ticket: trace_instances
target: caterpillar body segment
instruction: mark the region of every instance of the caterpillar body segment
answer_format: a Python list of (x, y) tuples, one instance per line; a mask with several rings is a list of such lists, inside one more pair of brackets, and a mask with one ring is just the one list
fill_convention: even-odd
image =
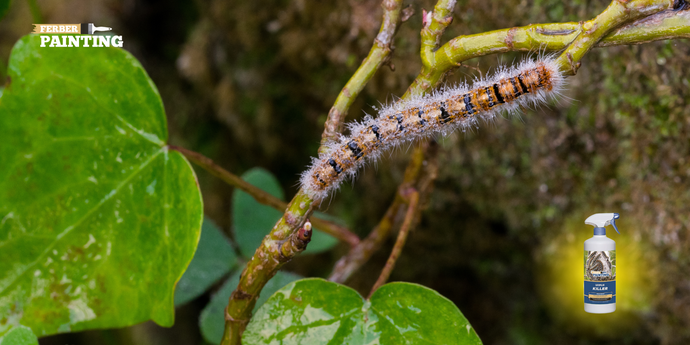
[(328, 144), (327, 150), (317, 158), (313, 158), (311, 166), (301, 175), (301, 184), (306, 193), (315, 200), (321, 200), (328, 196), (331, 191), (338, 188), (346, 178), (353, 177), (366, 161), (379, 158), (380, 154), (402, 143), (416, 140), (438, 134), (448, 134), (459, 128), (474, 126), (478, 118), (491, 119), (501, 112), (514, 113), (524, 106), (530, 107), (545, 103), (548, 96), (556, 97), (564, 85), (564, 78), (551, 58), (543, 58), (535, 61), (525, 61), (513, 68), (502, 67), (492, 76), (486, 79), (478, 80), (470, 87), (463, 85), (446, 88), (428, 95), (398, 102), (381, 109), (377, 117), (368, 116), (361, 122), (353, 122), (348, 125), (350, 134)]

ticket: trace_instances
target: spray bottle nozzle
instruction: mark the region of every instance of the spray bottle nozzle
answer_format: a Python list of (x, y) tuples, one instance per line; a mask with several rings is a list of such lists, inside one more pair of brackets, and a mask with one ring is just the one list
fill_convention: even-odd
[(616, 231), (616, 232), (620, 234), (620, 233), (615, 223), (615, 219), (619, 219), (620, 217), (618, 213), (613, 213), (613, 217), (610, 222), (612, 226), (613, 226)]
[(615, 220), (620, 218), (620, 215), (616, 213), (597, 213), (587, 218), (585, 222), (586, 224), (594, 226), (596, 228), (602, 228), (601, 230), (602, 234), (605, 234), (605, 230), (602, 229), (606, 227), (604, 226), (612, 225), (619, 235), (620, 233), (615, 223)]

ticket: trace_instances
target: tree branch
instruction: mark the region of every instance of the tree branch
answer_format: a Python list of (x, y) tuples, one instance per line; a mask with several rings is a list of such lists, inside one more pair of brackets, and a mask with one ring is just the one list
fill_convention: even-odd
[[(253, 197), (257, 202), (271, 207), (280, 211), (284, 211), (287, 207), (287, 203), (279, 199), (242, 179), (219, 166), (212, 160), (199, 153), (180, 147), (169, 145), (170, 148), (181, 153), (189, 160), (225, 182), (243, 191)], [(315, 228), (355, 247), (360, 242), (359, 237), (350, 231), (345, 227), (333, 222), (313, 216), (311, 220)]]
[(445, 72), (445, 70), (440, 72), (439, 71), (435, 52), (439, 45), (441, 37), (446, 28), (452, 21), (452, 12), (456, 2), (455, 0), (439, 0), (431, 13), (424, 12), (423, 27), (421, 34), (421, 48), (422, 70), (402, 97), (404, 100), (412, 95), (421, 95), (426, 93), (436, 86)]
[(221, 344), (233, 345), (240, 344), (241, 335), (250, 319), (253, 308), (260, 293), (264, 286), (277, 272), (282, 266), (304, 250), (306, 246), (297, 246), (293, 244), (300, 238), (298, 230), (313, 211), (312, 206), (312, 201), (301, 189), (289, 204), (283, 216), (276, 224), (271, 231), (263, 240), (243, 271), (237, 289), (231, 294), (226, 311), (225, 329)]
[(561, 54), (556, 61), (562, 71), (568, 74), (575, 75), (581, 64), (580, 61), (600, 40), (617, 27), (630, 22), (659, 12), (673, 7), (673, 0), (635, 0), (629, 1), (617, 0), (612, 2), (604, 11), (592, 20), (586, 22), (582, 25), (582, 29), (578, 36), (568, 46)]
[(408, 206), (403, 224), (400, 229), (397, 240), (385, 265), (379, 277), (372, 288), (368, 298), (370, 298), (379, 287), (386, 283), (391, 274), (406, 242), (407, 237), (412, 226), (412, 222), (417, 214), (417, 209), (419, 201), (419, 193), (413, 189), (409, 189), (404, 192), (408, 201)]
[(381, 7), (384, 9), (383, 20), (380, 30), (369, 53), (360, 66), (347, 83), (338, 96), (333, 106), (330, 110), (325, 124), (325, 128), (322, 136), (320, 152), (325, 148), (325, 144), (330, 141), (335, 139), (342, 130), (343, 121), (347, 114), (349, 108), (364, 87), (382, 65), (388, 62), (393, 51), (392, 45), (394, 36), (399, 26), (401, 19), (402, 0), (383, 0)]
[[(580, 23), (569, 22), (565, 23), (536, 24), (457, 37), (452, 39), (441, 47), (435, 54), (436, 68), (445, 71), (458, 66), (462, 62), (473, 58), (487, 55), (512, 51), (533, 51), (539, 49), (551, 51), (558, 51), (563, 49), (582, 33), (583, 28)], [(686, 10), (682, 11), (666, 10), (644, 18), (640, 19), (611, 32), (594, 46), (603, 47), (623, 45), (642, 44), (659, 40), (679, 38), (690, 38), (690, 11)]]

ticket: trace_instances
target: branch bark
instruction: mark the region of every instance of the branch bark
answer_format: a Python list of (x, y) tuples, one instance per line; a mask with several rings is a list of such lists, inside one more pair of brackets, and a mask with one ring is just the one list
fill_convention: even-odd
[(628, 1), (618, 0), (612, 2), (603, 12), (593, 19), (582, 24), (582, 28), (579, 34), (560, 55), (556, 62), (560, 67), (561, 71), (571, 75), (575, 75), (581, 64), (580, 60), (604, 37), (613, 30), (625, 24), (641, 18), (646, 17), (664, 10), (669, 10), (673, 8), (673, 0), (638, 0)]
[[(550, 51), (559, 51), (568, 46), (582, 31), (581, 23), (571, 22), (561, 23), (535, 24), (526, 26), (498, 30), (477, 34), (455, 37), (445, 44), (435, 53), (435, 60), (437, 69), (446, 71), (458, 66), (464, 61), (477, 57), (513, 51), (533, 51), (539, 49)], [(683, 38), (690, 38), (690, 11), (666, 10), (638, 20), (614, 30), (603, 37), (594, 47), (601, 47), (641, 44), (659, 40)]]

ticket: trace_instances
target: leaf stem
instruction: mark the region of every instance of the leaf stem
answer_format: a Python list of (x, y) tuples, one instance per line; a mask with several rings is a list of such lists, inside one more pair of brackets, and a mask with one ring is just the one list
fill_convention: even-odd
[(386, 283), (391, 274), (406, 242), (407, 237), (412, 227), (413, 220), (417, 214), (417, 210), (419, 202), (419, 192), (413, 189), (409, 189), (405, 191), (408, 207), (406, 212), (404, 221), (400, 229), (396, 242), (386, 263), (379, 277), (372, 288), (368, 298), (370, 298), (377, 289)]
[[(287, 207), (287, 203), (281, 200), (253, 185), (245, 181), (240, 177), (229, 172), (218, 165), (211, 159), (199, 153), (180, 147), (169, 145), (169, 148), (177, 151), (184, 155), (189, 160), (230, 185), (235, 187), (243, 191), (253, 197), (257, 202), (271, 207), (280, 211), (284, 211)], [(317, 217), (312, 217), (311, 221), (315, 228), (336, 238), (352, 246), (356, 246), (360, 241), (358, 236), (343, 226), (333, 222)]]

